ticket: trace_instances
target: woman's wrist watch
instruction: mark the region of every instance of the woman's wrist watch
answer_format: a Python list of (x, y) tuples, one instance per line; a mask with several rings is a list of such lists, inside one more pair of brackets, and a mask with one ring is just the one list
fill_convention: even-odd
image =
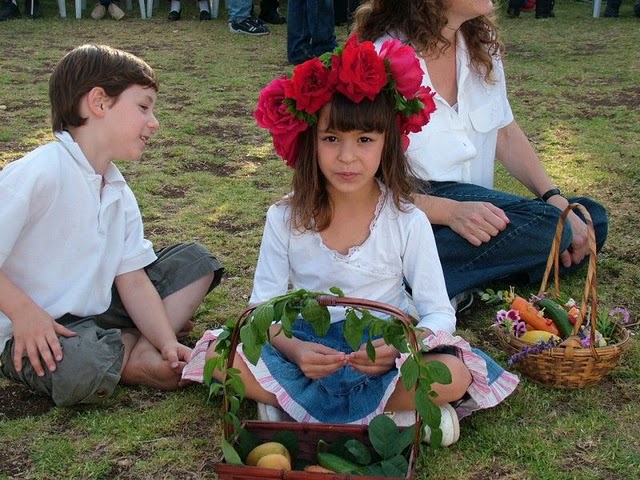
[(560, 189), (556, 187), (549, 190), (540, 196), (540, 199), (545, 202), (546, 202), (552, 197), (557, 195), (562, 196), (564, 197)]

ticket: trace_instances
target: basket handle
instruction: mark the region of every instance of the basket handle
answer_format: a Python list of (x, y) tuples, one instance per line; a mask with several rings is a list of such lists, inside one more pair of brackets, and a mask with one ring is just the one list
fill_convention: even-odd
[[(411, 327), (416, 323), (416, 319), (399, 309), (387, 304), (366, 299), (351, 297), (341, 297), (330, 295), (318, 295), (315, 300), (322, 306), (338, 306), (362, 308), (388, 314), (393, 318), (401, 322), (405, 331), (408, 340), (416, 351), (420, 351), (417, 337), (414, 330)], [(238, 344), (239, 343), (240, 329), (250, 316), (250, 314), (261, 305), (257, 304), (247, 308), (239, 317), (231, 337), (229, 355), (227, 361), (227, 368), (232, 368)], [(414, 440), (412, 448), (412, 452), (415, 459), (419, 453), (420, 437), (422, 425), (422, 420), (416, 409), (415, 415), (416, 419), (416, 424)], [(226, 414), (229, 410), (228, 400), (225, 398), (223, 402), (223, 428), (225, 436), (230, 437), (232, 427), (226, 420)]]
[(595, 327), (597, 316), (597, 294), (596, 271), (597, 254), (596, 247), (595, 231), (592, 219), (587, 209), (579, 203), (570, 203), (563, 211), (557, 225), (555, 234), (540, 288), (539, 295), (543, 294), (546, 290), (549, 277), (552, 267), (554, 271), (554, 294), (557, 299), (560, 295), (559, 282), (559, 268), (560, 248), (563, 230), (569, 213), (573, 210), (579, 210), (583, 216), (588, 229), (588, 241), (589, 253), (588, 268), (582, 300), (579, 315), (573, 328), (572, 335), (576, 335), (584, 321), (587, 309), (587, 303), (590, 302), (591, 310), (590, 346), (593, 353), (597, 358), (597, 353), (595, 349)]

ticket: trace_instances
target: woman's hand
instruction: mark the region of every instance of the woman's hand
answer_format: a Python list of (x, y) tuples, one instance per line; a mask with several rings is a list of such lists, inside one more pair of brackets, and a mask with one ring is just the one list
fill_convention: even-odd
[(567, 219), (570, 223), (572, 230), (572, 241), (569, 249), (562, 253), (560, 258), (563, 265), (567, 268), (574, 264), (578, 264), (589, 254), (588, 231), (586, 223), (577, 215), (573, 211), (568, 214)]
[(500, 232), (504, 230), (509, 222), (509, 220), (503, 210), (488, 202), (479, 202), (472, 201), (468, 202), (453, 202), (451, 206), (448, 224), (450, 228), (475, 246), (479, 246), (483, 243), (488, 242)]
[(386, 373), (395, 366), (395, 361), (399, 356), (398, 350), (393, 347), (386, 344), (383, 339), (377, 339), (371, 342), (376, 350), (375, 363), (371, 361), (366, 352), (366, 344), (361, 345), (359, 350), (348, 355), (347, 358), (348, 365), (355, 370), (368, 375), (378, 375)]

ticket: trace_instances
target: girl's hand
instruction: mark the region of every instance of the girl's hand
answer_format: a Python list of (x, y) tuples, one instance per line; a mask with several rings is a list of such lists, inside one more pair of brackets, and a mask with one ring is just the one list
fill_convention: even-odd
[(488, 242), (500, 232), (504, 230), (509, 222), (509, 220), (503, 210), (487, 202), (471, 202), (455, 202), (454, 207), (450, 211), (448, 225), (450, 228), (475, 246), (479, 246), (483, 243)]
[(14, 337), (14, 347), (13, 362), (17, 373), (23, 369), (22, 358), (26, 354), (36, 374), (41, 377), (45, 375), (42, 360), (50, 372), (56, 371), (56, 363), (62, 360), (63, 354), (58, 335), (66, 337), (72, 337), (77, 334), (58, 323), (44, 311), (40, 310), (37, 315), (28, 315), (13, 323)]
[(378, 375), (383, 374), (395, 367), (395, 361), (399, 356), (398, 350), (393, 347), (386, 344), (383, 339), (375, 339), (372, 343), (375, 348), (376, 356), (375, 363), (371, 361), (366, 352), (366, 346), (364, 343), (358, 351), (350, 353), (347, 357), (348, 364), (355, 370), (368, 375)]
[(301, 342), (300, 348), (297, 348), (295, 352), (292, 356), (291, 360), (298, 365), (306, 377), (313, 379), (317, 379), (325, 377), (331, 374), (346, 365), (346, 354), (323, 345), (311, 342)]

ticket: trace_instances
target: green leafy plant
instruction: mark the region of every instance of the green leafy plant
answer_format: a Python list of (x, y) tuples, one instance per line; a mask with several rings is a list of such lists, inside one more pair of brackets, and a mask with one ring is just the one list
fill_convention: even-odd
[[(331, 324), (328, 307), (320, 304), (317, 297), (324, 296), (345, 297), (338, 287), (331, 287), (330, 293), (309, 291), (304, 289), (295, 290), (274, 298), (254, 308), (247, 309), (237, 321), (231, 320), (224, 325), (222, 333), (218, 336), (215, 350), (217, 355), (207, 361), (204, 371), (205, 382), (209, 387), (210, 397), (222, 393), (225, 400), (224, 420), (231, 428), (225, 431), (227, 438), (223, 440), (223, 452), (227, 463), (240, 463), (240, 457), (232, 446), (242, 431), (237, 414), (246, 391), (238, 369), (231, 367), (235, 350), (233, 346), (240, 340), (243, 345), (243, 351), (247, 359), (255, 365), (260, 357), (262, 347), (271, 339), (270, 326), (279, 322), (281, 329), (275, 334), (284, 334), (291, 339), (293, 323), (300, 317), (310, 324), (318, 336), (325, 336)], [(432, 401), (436, 394), (431, 389), (432, 383), (449, 384), (452, 380), (447, 367), (442, 362), (425, 360), (417, 340), (420, 330), (398, 318), (384, 319), (377, 317), (366, 309), (347, 306), (344, 326), (344, 335), (352, 349), (358, 350), (364, 333), (370, 333), (366, 348), (367, 356), (375, 362), (375, 349), (371, 339), (381, 337), (401, 353), (407, 353), (408, 357), (400, 368), (401, 380), (407, 389), (415, 389), (415, 404), (420, 417), (432, 430), (431, 445), (440, 445), (442, 436), (440, 429), (440, 408)], [(222, 382), (214, 380), (213, 375), (216, 370), (222, 372)]]
[(405, 429), (399, 429), (390, 417), (383, 415), (377, 415), (370, 423), (368, 429), (368, 436), (371, 448), (358, 439), (348, 437), (344, 437), (330, 444), (320, 441), (318, 445), (318, 463), (322, 466), (339, 473), (347, 473), (361, 475), (391, 477), (405, 477), (409, 467), (408, 457), (415, 434), (415, 425)]

